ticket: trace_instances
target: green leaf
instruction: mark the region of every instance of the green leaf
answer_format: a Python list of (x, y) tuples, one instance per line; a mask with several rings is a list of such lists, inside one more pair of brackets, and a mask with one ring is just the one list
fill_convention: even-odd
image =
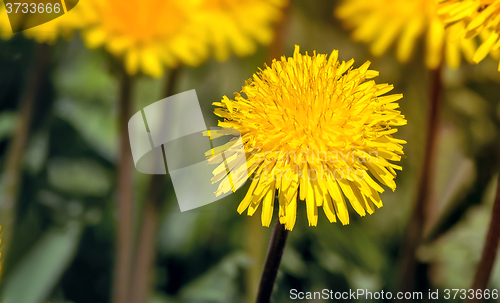
[[(483, 194), (481, 204), (472, 206), (467, 210), (462, 219), (458, 222), (446, 233), (431, 243), (422, 246), (419, 250), (417, 255), (420, 261), (430, 264), (432, 274), (430, 277), (431, 281), (436, 287), (443, 288), (453, 288), (468, 289), (472, 283), (482, 252), (486, 235), (491, 217), (491, 212), (495, 198), (497, 179), (495, 175), (490, 181)], [(500, 262), (496, 262), (492, 269), (491, 277), (488, 288), (493, 289), (500, 287)]]
[(148, 301), (148, 303), (179, 303), (181, 302), (177, 300), (167, 296), (165, 294), (159, 293), (153, 293)]
[(48, 178), (51, 185), (60, 190), (74, 195), (95, 196), (103, 196), (108, 192), (111, 186), (111, 177), (109, 172), (97, 162), (86, 159), (71, 160), (60, 158), (49, 161), (48, 170)]
[(55, 102), (55, 115), (72, 125), (78, 132), (100, 155), (109, 160), (115, 160), (117, 153), (117, 140), (116, 113), (107, 107), (89, 103), (80, 102), (74, 99), (62, 98)]
[(6, 279), (3, 293), (0, 301), (4, 303), (37, 303), (42, 302), (51, 292), (56, 283), (59, 281), (63, 272), (73, 258), (79, 241), (82, 227), (80, 223), (74, 222), (70, 222), (63, 228), (48, 230), (14, 269), (12, 273)]
[(107, 59), (101, 52), (89, 52), (84, 47), (74, 49), (70, 58), (63, 58), (54, 74), (54, 84), (58, 93), (58, 99), (54, 102), (54, 114), (72, 125), (85, 140), (102, 156), (111, 161), (115, 160), (117, 153), (116, 98), (118, 92), (115, 78), (110, 74)]
[(49, 139), (48, 132), (42, 131), (32, 136), (27, 147), (25, 157), (25, 164), (28, 171), (32, 174), (36, 174), (40, 172), (44, 165), (47, 159), (48, 151)]
[(189, 284), (181, 290), (180, 295), (184, 302), (235, 302), (239, 300), (232, 300), (237, 296), (238, 282), (238, 276), (240, 269), (250, 265), (251, 261), (244, 252), (236, 252), (229, 255), (207, 272)]
[(303, 277), (307, 276), (308, 270), (307, 266), (302, 257), (296, 249), (292, 246), (288, 246), (283, 256), (282, 261), (282, 269), (294, 275), (294, 276)]
[(9, 138), (14, 132), (16, 125), (18, 116), (17, 113), (13, 112), (6, 112), (8, 111), (0, 113), (0, 142), (4, 139)]

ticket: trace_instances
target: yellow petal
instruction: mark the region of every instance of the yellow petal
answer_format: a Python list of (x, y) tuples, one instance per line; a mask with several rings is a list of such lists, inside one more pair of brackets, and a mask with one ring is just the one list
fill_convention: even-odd
[(441, 61), (443, 54), (443, 46), (445, 34), (444, 24), (437, 18), (432, 18), (430, 26), (428, 32), (427, 39), (427, 43), (426, 48), (427, 46), (426, 57), (426, 64), (428, 68), (432, 69), (436, 69), (439, 65)]
[(414, 48), (419, 35), (422, 33), (424, 26), (424, 21), (422, 16), (418, 15), (411, 19), (404, 29), (401, 37), (399, 40), (397, 50), (397, 57), (400, 62), (405, 62), (409, 59)]
[(263, 226), (269, 227), (270, 224), (272, 220), (274, 205), (275, 191), (274, 186), (271, 186), (264, 198), (263, 203), (261, 221)]
[(328, 193), (326, 193), (323, 198), (323, 209), (328, 219), (331, 223), (336, 222), (336, 219), (335, 212), (331, 197), (330, 196)]
[(137, 51), (133, 49), (130, 49), (127, 53), (125, 59), (125, 66), (128, 74), (133, 75), (137, 73), (139, 65), (139, 55)]
[(492, 46), (496, 43), (499, 36), (499, 34), (495, 32), (492, 32), (488, 38), (483, 42), (477, 50), (474, 55), (473, 60), (476, 63), (478, 63), (486, 57), (492, 48)]

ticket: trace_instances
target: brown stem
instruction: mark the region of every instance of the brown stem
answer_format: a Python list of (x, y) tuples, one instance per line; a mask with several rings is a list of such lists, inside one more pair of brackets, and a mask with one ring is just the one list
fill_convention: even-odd
[(438, 69), (431, 71), (431, 85), (429, 99), (428, 115), (426, 135), (426, 142), (421, 174), (419, 180), (417, 191), (417, 197), (414, 211), (407, 230), (405, 247), (403, 252), (400, 291), (413, 291), (418, 262), (416, 258), (416, 251), (423, 238), (423, 233), (425, 222), (426, 212), (431, 194), (431, 185), (433, 182), (433, 171), (438, 130), (439, 104), (442, 87), (441, 66)]
[(272, 293), (281, 261), (288, 236), (288, 230), (285, 229), (285, 225), (280, 223), (278, 218), (273, 229), (269, 245), (265, 264), (260, 283), (256, 303), (269, 303), (271, 298)]
[(132, 248), (133, 230), (133, 212), (134, 210), (133, 183), (132, 179), (133, 175), (133, 162), (128, 135), (128, 122), (131, 116), (132, 96), (132, 78), (123, 71), (120, 85), (119, 114), (119, 146), (118, 181), (118, 234), (113, 295), (113, 303), (123, 303), (128, 300), (131, 277)]
[(50, 47), (45, 44), (38, 44), (35, 53), (36, 55), (34, 64), (28, 75), (27, 81), (24, 88), (24, 92), (20, 100), (19, 116), (15, 133), (9, 146), (5, 163), (5, 168), (0, 185), (0, 218), (2, 234), (2, 242), (1, 249), (3, 256), (0, 260), (0, 268), (2, 264), (7, 254), (7, 250), (9, 246), (15, 222), (15, 217), (14, 213), (16, 206), (21, 180), (22, 166), (25, 153), (24, 152), (30, 129), (35, 105), (37, 97), (41, 90), (41, 85), (45, 76), (50, 57)]
[(164, 176), (160, 175), (153, 175), (150, 182), (147, 199), (144, 207), (141, 226), (133, 271), (133, 280), (130, 285), (131, 289), (130, 303), (139, 303), (148, 302), (148, 296), (151, 285), (151, 277), (155, 256), (155, 248), (157, 231), (159, 204), (161, 201), (164, 186)]
[[(134, 281), (130, 284), (131, 294), (130, 303), (142, 303), (147, 301), (151, 285), (152, 271), (154, 263), (156, 247), (156, 239), (158, 224), (158, 218), (159, 208), (164, 191), (165, 185), (165, 175), (152, 175), (143, 212), (142, 220), (134, 266)], [(179, 73), (179, 68), (171, 70), (170, 75), (167, 80), (164, 96), (167, 97), (173, 95), (178, 77)]]
[[(472, 288), (476, 290), (478, 289), (483, 290), (487, 289), (492, 270), (494, 265), (498, 250), (500, 239), (500, 175), (498, 179), (497, 191), (492, 213), (488, 230), (484, 245), (482, 254), (473, 283)], [(471, 300), (469, 298), (468, 302), (480, 303), (484, 300), (475, 298)]]
[(268, 57), (267, 61), (270, 65), (273, 59), (278, 59), (282, 56), (285, 43), (286, 37), (288, 33), (290, 23), (292, 7), (292, 3), (289, 3), (284, 9), (282, 18), (280, 22), (276, 25), (275, 30), (275, 35), (272, 43), (269, 48)]

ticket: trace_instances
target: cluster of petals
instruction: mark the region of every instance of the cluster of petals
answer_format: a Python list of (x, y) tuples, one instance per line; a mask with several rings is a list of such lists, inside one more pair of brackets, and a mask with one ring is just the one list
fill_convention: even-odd
[(194, 66), (198, 65), (208, 58), (212, 53), (220, 60), (226, 59), (233, 50), (238, 55), (249, 55), (255, 51), (257, 43), (270, 43), (273, 36), (273, 24), (281, 18), (281, 8), (288, 3), (284, 0), (184, 0), (88, 0), (81, 6), (87, 26), (82, 35), (88, 47), (93, 48), (103, 46), (111, 53), (123, 58), (128, 74), (142, 73), (155, 77), (160, 77), (165, 67), (175, 67), (180, 64)]
[[(131, 76), (140, 73), (155, 77), (161, 77), (165, 68), (174, 68), (179, 65), (198, 66), (212, 55), (219, 60), (226, 60), (232, 52), (239, 56), (253, 55), (259, 44), (268, 45), (272, 40), (276, 23), (282, 18), (284, 6), (288, 5), (288, 0), (112, 0), (86, 0), (78, 3), (72, 10), (53, 20), (23, 31), (24, 35), (41, 43), (54, 44), (61, 37), (67, 39), (73, 38), (75, 30), (80, 30), (84, 41), (88, 48), (104, 47), (109, 53), (123, 61), (126, 70)], [(5, 7), (0, 5), (0, 38), (8, 39), (13, 36)]]
[[(477, 36), (481, 38), (482, 42), (474, 54), (473, 59), (474, 63), (479, 63), (489, 54), (498, 59), (500, 56), (500, 0), (442, 0), (439, 6), (438, 12), (442, 17), (445, 23), (452, 27), (455, 24), (463, 22), (466, 24), (463, 30), (463, 36), (462, 41)], [(500, 62), (497, 70), (500, 70)]]
[[(220, 181), (218, 195), (237, 188), (249, 178), (251, 182), (247, 193), (238, 208), (239, 214), (248, 209), (248, 215), (253, 215), (262, 204), (262, 224), (268, 227), (272, 219), (275, 200), (279, 205), (279, 219), (289, 231), (294, 227), (299, 201), (305, 201), (309, 225), (316, 226), (318, 221), (318, 208), (322, 208), (330, 221), (334, 223), (338, 219), (344, 224), (349, 224), (347, 200), (359, 215), (372, 214), (376, 207), (383, 206), (379, 194), (384, 191), (380, 183), (394, 190), (396, 173), (401, 167), (389, 161), (400, 161), (405, 141), (392, 137), (397, 131), (397, 126), (406, 125), (406, 120), (397, 107), (401, 94), (385, 95), (394, 88), (388, 84), (377, 84), (371, 79), (378, 75), (378, 71), (368, 70), (370, 63), (366, 62), (358, 68), (352, 68), (354, 61), (339, 62), (336, 49), (329, 56), (325, 54), (301, 55), (297, 45), (293, 57), (283, 57), (256, 73), (233, 99), (224, 96), (221, 102), (215, 102), (215, 114), (222, 118), (218, 126), (239, 131), (247, 158), (246, 162), (234, 163), (242, 157), (230, 157), (214, 171), (213, 183)], [(229, 176), (223, 166), (227, 165), (237, 168)], [(220, 147), (214, 154), (221, 153)]]
[(370, 44), (371, 52), (376, 56), (383, 55), (392, 44), (396, 44), (396, 56), (401, 63), (409, 60), (419, 40), (423, 37), (425, 38), (425, 61), (427, 68), (436, 69), (444, 59), (448, 66), (455, 68), (459, 67), (462, 57), (471, 62), (476, 46), (473, 39), (455, 39), (457, 35), (463, 31), (464, 23), (458, 22), (447, 28), (437, 13), (437, 2), (433, 0), (346, 0), (335, 10), (335, 15), (342, 20), (346, 27), (353, 30), (352, 36), (354, 40)]

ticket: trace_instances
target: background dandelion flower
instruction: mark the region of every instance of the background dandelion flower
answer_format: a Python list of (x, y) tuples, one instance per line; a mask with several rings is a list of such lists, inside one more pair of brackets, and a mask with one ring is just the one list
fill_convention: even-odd
[[(22, 31), (25, 37), (32, 39), (39, 43), (55, 44), (60, 37), (69, 41), (72, 38), (75, 31), (84, 27), (85, 25), (79, 13), (80, 4), (65, 14), (52, 20), (31, 28)], [(11, 38), (13, 34), (8, 15), (5, 9), (5, 5), (0, 0), (0, 38), (6, 40)], [(44, 14), (32, 14), (30, 18), (43, 18)]]
[(371, 52), (376, 56), (380, 56), (390, 47), (393, 42), (397, 42), (396, 57), (401, 62), (406, 62), (411, 56), (417, 42), (421, 36), (426, 35), (426, 45), (425, 62), (428, 68), (434, 69), (438, 67), (444, 55), (447, 65), (455, 68), (459, 66), (462, 53), (467, 60), (471, 61), (475, 48), (474, 41), (469, 39), (452, 39), (463, 27), (463, 23), (458, 23), (446, 30), (442, 21), (436, 13), (437, 3), (433, 0), (345, 0), (335, 12), (335, 15), (343, 21), (347, 27), (354, 29), (352, 39), (371, 44)]
[(83, 32), (83, 37), (88, 47), (93, 48), (104, 46), (112, 54), (123, 58), (127, 72), (132, 75), (141, 71), (146, 74), (155, 77), (162, 76), (164, 66), (175, 67), (179, 62), (190, 65), (199, 64), (206, 56), (205, 37), (201, 28), (192, 22), (193, 12), (190, 7), (181, 1), (169, 0), (87, 0), (88, 4), (83, 7), (83, 14), (88, 25)]
[(3, 2), (0, 2), (0, 38), (6, 40), (11, 38), (13, 34), (12, 31), (8, 17), (8, 15), (6, 11), (5, 6)]
[(85, 27), (85, 23), (79, 12), (80, 4), (73, 9), (65, 14), (55, 19), (32, 28), (23, 31), (23, 34), (28, 38), (33, 39), (39, 43), (55, 44), (60, 37), (66, 40), (70, 40), (73, 36), (75, 31)]
[[(473, 0), (461, 1), (454, 0), (450, 1), (442, 1), (439, 8), (438, 13), (443, 16), (445, 23), (452, 25), (461, 21), (466, 21), (465, 36), (467, 38), (479, 35), (483, 41), (473, 56), (473, 62), (478, 63), (481, 61), (490, 53), (497, 58), (499, 57), (500, 41), (500, 0)], [(500, 63), (498, 69), (500, 72)]]
[[(381, 208), (382, 204), (379, 194), (383, 189), (374, 179), (394, 190), (396, 186), (394, 179), (396, 175), (395, 169), (402, 169), (388, 161), (399, 161), (403, 153), (402, 144), (407, 142), (391, 137), (398, 130), (393, 127), (407, 124), (404, 116), (396, 109), (400, 106), (395, 102), (403, 96), (399, 94), (382, 96), (394, 88), (387, 84), (377, 84), (373, 81), (364, 81), (379, 75), (376, 71), (368, 70), (369, 61), (358, 68), (351, 68), (353, 61), (339, 63), (336, 49), (328, 58), (326, 54), (301, 55), (297, 45), (293, 57), (288, 59), (284, 57), (256, 73), (232, 100), (224, 96), (221, 102), (213, 103), (218, 107), (214, 113), (225, 120), (219, 122), (219, 126), (236, 129), (241, 133), (247, 157), (248, 172), (253, 178), (246, 196), (237, 208), (240, 214), (248, 208), (248, 215), (252, 215), (262, 203), (262, 224), (269, 227), (272, 217), (276, 190), (278, 190), (280, 222), (290, 230), (294, 227), (297, 210), (297, 197), (306, 202), (309, 225), (316, 226), (318, 218), (318, 207), (322, 207), (330, 222), (335, 222), (337, 216), (344, 225), (350, 223), (345, 196), (358, 214), (362, 216), (373, 213), (376, 206)], [(229, 175), (222, 180), (219, 193), (230, 190), (229, 181), (238, 184), (248, 176), (246, 171), (238, 177), (228, 181)], [(228, 158), (229, 166), (235, 165)], [(215, 180), (223, 178), (215, 176)]]
[(198, 11), (195, 16), (203, 26), (203, 29), (207, 31), (209, 42), (214, 50), (214, 56), (219, 60), (226, 60), (232, 50), (239, 56), (244, 56), (252, 54), (256, 51), (257, 43), (268, 44), (272, 41), (273, 35), (273, 24), (282, 17), (282, 13), (281, 8), (288, 4), (288, 0), (192, 0), (194, 9)]

